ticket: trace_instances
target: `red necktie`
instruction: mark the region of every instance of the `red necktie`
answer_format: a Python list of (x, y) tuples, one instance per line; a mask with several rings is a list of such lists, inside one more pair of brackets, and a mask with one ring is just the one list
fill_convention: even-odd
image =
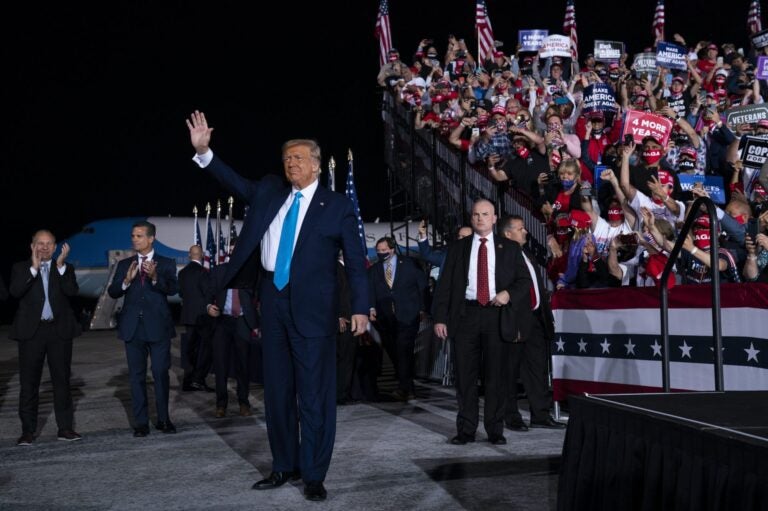
[(143, 284), (144, 286), (146, 273), (144, 267), (144, 262), (146, 261), (147, 257), (148, 256), (141, 256), (139, 257), (140, 261), (140, 282), (143, 287)]
[(231, 304), (231, 315), (234, 317), (239, 317), (241, 314), (241, 306), (239, 296), (239, 289), (231, 289), (232, 294), (231, 299), (232, 299)]
[(481, 306), (485, 306), (490, 301), (489, 284), (487, 257), (487, 248), (486, 246), (487, 238), (480, 238), (481, 244), (478, 251), (477, 272), (477, 300)]

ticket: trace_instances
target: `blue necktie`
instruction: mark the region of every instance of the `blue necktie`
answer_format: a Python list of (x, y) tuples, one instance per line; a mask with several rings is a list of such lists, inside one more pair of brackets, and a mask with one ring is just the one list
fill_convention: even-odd
[(301, 192), (297, 192), (285, 218), (282, 227), (275, 266), (274, 283), (277, 289), (281, 290), (289, 283), (290, 267), (299, 209), (299, 201), (302, 196)]
[(48, 263), (41, 263), (41, 272), (44, 290), (45, 298), (42, 314), (42, 320), (48, 320), (53, 319), (53, 314), (51, 306), (49, 300), (49, 294), (48, 290), (49, 286), (49, 272)]

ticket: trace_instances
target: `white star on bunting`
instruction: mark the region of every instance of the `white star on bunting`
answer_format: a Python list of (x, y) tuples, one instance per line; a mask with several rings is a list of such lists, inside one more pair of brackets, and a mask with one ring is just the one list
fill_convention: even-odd
[(627, 355), (631, 354), (635, 355), (634, 349), (636, 345), (632, 343), (631, 339), (632, 338), (628, 339), (628, 343), (624, 344), (625, 347), (627, 351)]
[(681, 358), (685, 358), (686, 356), (690, 359), (692, 358), (690, 353), (692, 348), (692, 346), (688, 346), (685, 340), (684, 339), (683, 345), (678, 347), (681, 349)]
[(584, 338), (580, 338), (580, 341), (577, 343), (579, 347), (579, 352), (585, 352), (585, 354), (587, 350), (586, 349), (587, 343), (582, 339)]
[(653, 352), (652, 356), (657, 356), (661, 357), (662, 355), (661, 351), (662, 347), (659, 343), (658, 345), (658, 340), (654, 338), (654, 344), (650, 346), (652, 348)]
[(759, 363), (757, 356), (757, 354), (761, 351), (756, 349), (755, 349), (752, 342), (750, 342), (750, 346), (749, 349), (744, 349), (744, 350), (747, 354), (747, 362), (748, 362), (753, 359), (757, 363)]
[(603, 343), (599, 343), (602, 348), (602, 353), (605, 354), (610, 354), (610, 344), (607, 339), (605, 337)]

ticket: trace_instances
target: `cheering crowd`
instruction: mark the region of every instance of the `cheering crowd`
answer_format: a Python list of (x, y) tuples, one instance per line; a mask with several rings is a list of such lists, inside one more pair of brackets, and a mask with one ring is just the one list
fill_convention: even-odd
[[(696, 198), (709, 195), (717, 203), (718, 263), (722, 282), (768, 282), (768, 210), (765, 206), (768, 170), (749, 156), (768, 144), (768, 114), (758, 108), (768, 96), (768, 82), (754, 77), (757, 60), (768, 48), (742, 53), (733, 45), (701, 41), (690, 48), (680, 34), (674, 34), (675, 44), (688, 48), (683, 71), (659, 66), (639, 71), (625, 52), (614, 62), (599, 62), (590, 53), (579, 65), (569, 57), (518, 51), (510, 56), (497, 48), (489, 59), (478, 63), (464, 41), (451, 35), (442, 56), (432, 40), (422, 39), (408, 65), (395, 48), (379, 72), (378, 82), (411, 111), (416, 129), (434, 129), (446, 142), (464, 153), (477, 171), (532, 198), (535, 212), (549, 231), (547, 271), (554, 288), (566, 288), (658, 285), (670, 252), (688, 215), (696, 217), (667, 285), (705, 283), (711, 281), (709, 219), (704, 208), (690, 208)], [(660, 130), (632, 129), (629, 119), (648, 124), (668, 127)]]

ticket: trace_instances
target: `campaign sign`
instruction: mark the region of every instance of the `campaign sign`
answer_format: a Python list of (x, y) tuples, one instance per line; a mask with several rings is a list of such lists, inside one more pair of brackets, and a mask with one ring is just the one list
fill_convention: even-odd
[(759, 56), (757, 62), (755, 70), (755, 77), (758, 79), (764, 79), (762, 80), (768, 79), (768, 56)]
[(745, 166), (760, 169), (762, 168), (768, 158), (768, 140), (760, 138), (748, 136), (742, 152), (742, 161)]
[(754, 124), (763, 119), (768, 119), (768, 105), (764, 104), (754, 104), (752, 105), (747, 105), (734, 107), (726, 111), (726, 121), (731, 128), (734, 128), (742, 124)]
[(702, 183), (705, 191), (708, 193), (712, 201), (717, 204), (725, 204), (725, 194), (723, 176), (699, 175), (682, 174), (681, 172), (678, 176), (681, 187), (683, 191), (690, 191), (696, 183)]
[(540, 55), (543, 58), (555, 56), (567, 57), (571, 57), (571, 50), (569, 37), (562, 35), (550, 35), (543, 39), (541, 48)]
[(657, 66), (665, 67), (669, 69), (686, 70), (687, 68), (687, 64), (685, 58), (688, 54), (687, 50), (683, 47), (675, 44), (663, 42), (657, 43), (656, 62)]
[(657, 72), (656, 65), (656, 54), (653, 52), (647, 52), (635, 54), (633, 67), (637, 74), (646, 73), (653, 74)]
[(594, 111), (610, 111), (614, 112), (617, 110), (616, 105), (615, 93), (611, 87), (607, 84), (597, 82), (583, 89), (583, 104), (582, 113), (590, 113)]
[(641, 144), (643, 139), (648, 136), (654, 137), (665, 148), (674, 123), (671, 119), (659, 115), (632, 110), (626, 113), (624, 121), (624, 127), (622, 133), (622, 137), (628, 134), (632, 135), (633, 139), (636, 144)]
[(537, 52), (541, 47), (544, 40), (548, 35), (548, 30), (534, 29), (536, 30), (519, 30), (518, 39), (520, 47), (519, 51), (532, 51)]
[(594, 54), (595, 60), (602, 62), (618, 62), (620, 59), (624, 51), (624, 43), (619, 41), (615, 41), (595, 40), (594, 45)]
[(768, 29), (756, 33), (751, 36), (751, 40), (753, 45), (756, 49), (760, 49), (768, 46)]

